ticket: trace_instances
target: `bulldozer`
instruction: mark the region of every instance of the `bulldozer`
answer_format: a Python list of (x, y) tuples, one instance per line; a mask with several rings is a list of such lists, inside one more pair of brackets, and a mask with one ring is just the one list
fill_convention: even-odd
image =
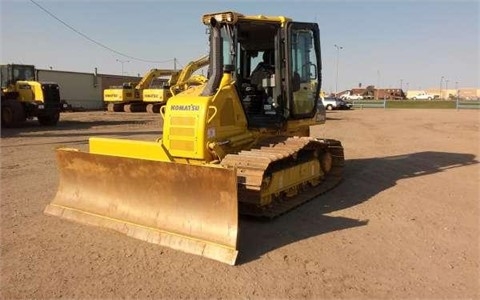
[(59, 173), (59, 186), (55, 197), (45, 209), (45, 213), (81, 223), (113, 229), (135, 238), (234, 265), (238, 256), (237, 239), (240, 214), (270, 219), (281, 215), (333, 188), (341, 181), (344, 162), (344, 149), (339, 140), (310, 136), (310, 127), (325, 123), (325, 110), (319, 101), (321, 82), (321, 61), (319, 28), (316, 23), (296, 22), (285, 16), (244, 15), (236, 12), (220, 12), (202, 15), (202, 22), (208, 29), (210, 47), (208, 82), (183, 91), (171, 97), (159, 112), (164, 119), (162, 137), (154, 141), (147, 141), (94, 137), (89, 138), (89, 149), (86, 153), (73, 148), (61, 148), (56, 150)]
[(57, 124), (59, 120), (61, 112), (67, 108), (67, 104), (60, 99), (60, 89), (58, 84), (53, 82), (39, 82), (36, 78), (36, 70), (33, 65), (13, 64), (0, 65), (1, 79), (1, 125), (6, 128), (19, 126), (28, 119), (37, 118), (40, 124), (46, 126), (52, 126)]

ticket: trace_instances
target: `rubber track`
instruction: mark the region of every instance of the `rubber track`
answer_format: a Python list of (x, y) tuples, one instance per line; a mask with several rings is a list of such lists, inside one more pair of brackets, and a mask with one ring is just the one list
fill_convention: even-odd
[[(285, 213), (327, 191), (333, 188), (341, 181), (342, 177), (344, 162), (344, 157), (343, 148), (340, 142), (336, 140), (326, 139), (319, 139), (311, 137), (291, 137), (280, 141), (276, 141), (262, 146), (258, 149), (252, 149), (248, 151), (243, 151), (237, 154), (229, 154), (222, 160), (221, 165), (229, 167), (236, 167), (237, 171), (239, 207), (240, 214), (258, 217), (273, 218)], [(326, 175), (319, 185), (305, 189), (294, 197), (289, 197), (281, 200), (276, 198), (269, 206), (262, 207), (256, 204), (260, 202), (261, 187), (264, 175), (270, 171), (289, 167), (289, 163), (283, 163), (294, 161), (301, 161), (301, 155), (310, 150), (313, 151), (317, 149), (321, 149), (330, 153), (332, 157), (332, 168)]]

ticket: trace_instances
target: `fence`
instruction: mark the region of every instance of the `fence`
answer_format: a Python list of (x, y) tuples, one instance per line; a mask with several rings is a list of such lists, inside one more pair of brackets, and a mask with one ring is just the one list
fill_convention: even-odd
[(480, 101), (463, 101), (457, 100), (456, 103), (456, 108), (457, 110), (462, 109), (480, 109)]
[(386, 101), (385, 99), (382, 101), (365, 101), (363, 100), (355, 101), (354, 100), (352, 104), (354, 108), (361, 108), (359, 109), (368, 108), (381, 108), (385, 109), (386, 107)]

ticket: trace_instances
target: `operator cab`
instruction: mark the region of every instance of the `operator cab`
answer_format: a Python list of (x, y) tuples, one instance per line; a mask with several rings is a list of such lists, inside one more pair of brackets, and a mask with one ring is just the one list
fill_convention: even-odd
[[(210, 36), (211, 44), (215, 43), (215, 39), (219, 39), (219, 45), (215, 46), (220, 51), (211, 51), (210, 75), (214, 71), (215, 61), (220, 62), (224, 72), (232, 71), (236, 84), (236, 89), (243, 106), (249, 127), (253, 128), (266, 127), (282, 128), (288, 119), (301, 119), (314, 117), (321, 83), (321, 67), (319, 34), (318, 25), (314, 23), (303, 23), (293, 22), (283, 17), (247, 17), (234, 13), (222, 13), (204, 17), (204, 23), (211, 25)], [(217, 52), (221, 52), (221, 57), (215, 57)], [(216, 28), (219, 32), (216, 37), (214, 33)]]
[(8, 64), (8, 65), (0, 65), (1, 81), (1, 88), (5, 88), (12, 84), (18, 81), (31, 81), (35, 80), (35, 66), (31, 65)]

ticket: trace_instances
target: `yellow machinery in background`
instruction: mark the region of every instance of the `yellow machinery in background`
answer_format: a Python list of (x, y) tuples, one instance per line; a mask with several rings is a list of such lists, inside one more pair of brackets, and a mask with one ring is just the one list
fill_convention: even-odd
[(205, 76), (198, 74), (192, 74), (196, 71), (208, 65), (209, 62), (208, 55), (206, 55), (188, 63), (185, 67), (180, 70), (170, 74), (161, 74), (164, 76), (168, 76), (171, 78), (157, 78), (161, 75), (157, 76), (156, 80), (152, 81), (151, 86), (142, 90), (142, 100), (147, 104), (146, 108), (147, 112), (156, 113), (160, 112), (160, 107), (163, 106), (170, 97), (193, 86), (204, 84), (208, 80)]
[(34, 65), (9, 64), (0, 66), (1, 78), (1, 121), (2, 127), (15, 127), (20, 125), (28, 119), (37, 118), (39, 123), (46, 126), (52, 126), (57, 124), (60, 118), (60, 114), (68, 105), (60, 100), (60, 89), (57, 83), (49, 82), (40, 82), (36, 80), (36, 71)]
[(142, 96), (143, 90), (149, 87), (155, 78), (163, 76), (170, 76), (177, 73), (179, 71), (167, 69), (152, 69), (147, 72), (137, 84), (131, 82), (125, 83), (121, 86), (115, 86), (103, 91), (104, 101), (107, 105), (107, 110), (113, 112), (136, 112), (145, 111), (146, 105), (143, 101)]
[(103, 93), (104, 102), (106, 103), (108, 111), (123, 111), (125, 105), (136, 101), (140, 101), (140, 93), (135, 88), (136, 84), (131, 82), (126, 82), (119, 86), (112, 86), (109, 88), (104, 90)]
[[(244, 214), (268, 218), (276, 217), (334, 187), (341, 180), (344, 161), (343, 148), (340, 141), (309, 136), (310, 126), (325, 123), (325, 111), (319, 100), (321, 75), (320, 39), (318, 25), (314, 23), (295, 22), (286, 17), (248, 16), (233, 12), (222, 12), (204, 15), (201, 20), (210, 30), (209, 77), (205, 84), (191, 88), (172, 96), (160, 110), (163, 120), (163, 136), (154, 142), (93, 137), (89, 141), (89, 153), (69, 148), (57, 149), (60, 182), (56, 196), (46, 208), (45, 213), (87, 224), (110, 228), (139, 239), (231, 264), (235, 264), (237, 253), (238, 215)], [(266, 61), (255, 67), (261, 56)]]

